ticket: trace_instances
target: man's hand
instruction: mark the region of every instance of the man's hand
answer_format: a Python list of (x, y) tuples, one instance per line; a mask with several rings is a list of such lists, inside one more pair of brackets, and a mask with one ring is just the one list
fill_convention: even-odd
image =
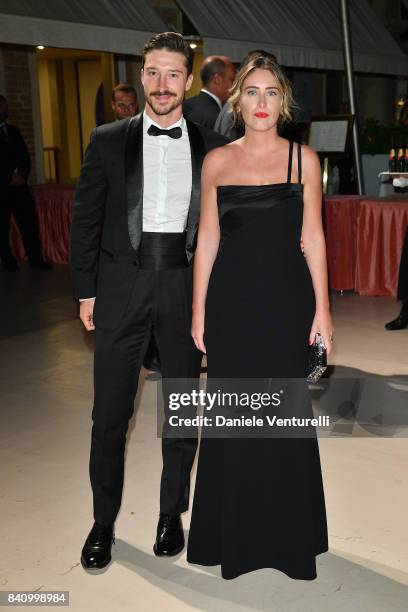
[(23, 186), (26, 182), (26, 180), (23, 174), (17, 173), (12, 175), (11, 181), (9, 185), (11, 186), (18, 187)]
[(300, 247), (303, 255), (304, 255), (304, 247), (303, 240), (301, 237), (300, 243)]
[(91, 299), (86, 299), (80, 302), (80, 311), (79, 315), (82, 322), (84, 326), (87, 331), (92, 331), (96, 329), (93, 323), (93, 313), (95, 301), (95, 298), (89, 298)]

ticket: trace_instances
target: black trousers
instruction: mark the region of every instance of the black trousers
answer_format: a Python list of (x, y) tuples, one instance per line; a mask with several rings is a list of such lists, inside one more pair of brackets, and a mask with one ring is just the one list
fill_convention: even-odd
[[(174, 257), (175, 252), (169, 252), (166, 246), (156, 244), (152, 252), (141, 258), (141, 268), (134, 272), (136, 276), (130, 300), (125, 313), (117, 328), (110, 330), (100, 329), (95, 322), (94, 391), (93, 422), (90, 461), (90, 473), (94, 502), (94, 520), (101, 524), (110, 524), (115, 521), (121, 502), (124, 472), (124, 456), (128, 423), (133, 413), (140, 369), (153, 332), (159, 353), (163, 378), (199, 378), (202, 355), (196, 348), (191, 337), (192, 269), (187, 265), (184, 248), (178, 250), (178, 256)], [(180, 514), (188, 509), (191, 470), (197, 447), (197, 438), (180, 439), (162, 437), (163, 465), (160, 494), (160, 511), (167, 514)], [(186, 263), (176, 266), (181, 254)]]
[(38, 263), (43, 261), (40, 244), (38, 220), (35, 208), (35, 201), (27, 186), (25, 185), (20, 187), (3, 187), (0, 191), (0, 257), (5, 264), (10, 263), (15, 263), (16, 261), (10, 247), (10, 225), (11, 215), (13, 215), (21, 233), (25, 250), (30, 263)]
[(403, 250), (402, 251), (399, 270), (399, 275), (397, 295), (398, 299), (403, 301), (403, 305), (402, 306), (404, 314), (408, 315), (408, 228), (407, 228), (404, 240)]

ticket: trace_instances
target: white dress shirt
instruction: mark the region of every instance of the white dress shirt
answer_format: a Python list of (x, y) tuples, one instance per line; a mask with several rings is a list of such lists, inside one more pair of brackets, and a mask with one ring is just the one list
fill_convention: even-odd
[(144, 177), (143, 200), (143, 231), (150, 232), (181, 232), (185, 230), (192, 189), (192, 173), (190, 145), (186, 123), (184, 117), (166, 129), (181, 127), (182, 131), (182, 138), (175, 139), (165, 135), (151, 136), (147, 133), (148, 128), (153, 124), (160, 128), (158, 124), (153, 121), (144, 112), (143, 117), (143, 173)]
[[(192, 176), (191, 153), (187, 127), (184, 117), (166, 129), (181, 127), (182, 135), (178, 140), (165, 135), (153, 136), (146, 133), (151, 124), (161, 127), (143, 112), (143, 174), (144, 178), (143, 195), (143, 231), (150, 232), (183, 232), (186, 226), (192, 187)], [(81, 298), (81, 301), (95, 298)]]
[(201, 91), (202, 91), (214, 99), (217, 103), (220, 108), (221, 110), (222, 108), (222, 104), (220, 99), (216, 95), (204, 88), (202, 88)]

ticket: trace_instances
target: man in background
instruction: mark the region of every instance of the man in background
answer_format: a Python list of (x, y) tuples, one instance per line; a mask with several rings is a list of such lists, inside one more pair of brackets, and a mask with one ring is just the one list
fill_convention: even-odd
[(229, 58), (225, 56), (209, 56), (203, 62), (200, 71), (200, 75), (203, 87), (198, 95), (191, 98), (185, 101), (183, 107), (184, 115), (191, 121), (208, 128), (213, 129), (217, 118), (222, 108), (223, 103), (229, 98), (229, 91), (232, 86), (234, 80), (235, 70), (234, 66)]
[(31, 166), (29, 152), (22, 136), (18, 128), (6, 122), (9, 115), (9, 108), (7, 100), (4, 96), (0, 94), (0, 255), (3, 267), (10, 272), (15, 272), (19, 270), (17, 262), (11, 250), (9, 237), (11, 217), (13, 215), (22, 236), (24, 246), (29, 262), (30, 267), (35, 268), (48, 269), (52, 266), (43, 260), (40, 243), (38, 221), (35, 208), (35, 203), (27, 184)]
[(132, 117), (136, 115), (138, 111), (138, 106), (137, 93), (134, 87), (126, 83), (120, 83), (112, 90), (112, 109), (116, 120), (119, 120)]
[(397, 295), (397, 299), (401, 301), (401, 309), (399, 315), (391, 321), (385, 324), (385, 329), (389, 331), (394, 331), (408, 328), (408, 228), (407, 228), (400, 262)]

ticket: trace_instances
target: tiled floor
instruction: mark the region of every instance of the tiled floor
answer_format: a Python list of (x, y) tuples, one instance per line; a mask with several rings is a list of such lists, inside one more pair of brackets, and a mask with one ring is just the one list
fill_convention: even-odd
[[(88, 576), (79, 564), (79, 553), (92, 521), (88, 466), (92, 392), (92, 335), (85, 333), (76, 317), (76, 306), (71, 293), (67, 268), (58, 265), (52, 273), (23, 271), (18, 275), (0, 274), (1, 305), (0, 356), (0, 508), (0, 590), (69, 590), (72, 611), (104, 610), (171, 611), (197, 610), (226, 611), (265, 610), (288, 612), (303, 611), (391, 612), (408, 610), (408, 533), (406, 522), (408, 503), (408, 444), (405, 437), (323, 438), (319, 440), (328, 516), (330, 551), (318, 557), (318, 578), (313, 582), (295, 581), (274, 570), (261, 570), (228, 582), (220, 578), (218, 568), (201, 568), (187, 564), (184, 553), (172, 560), (155, 559), (152, 550), (156, 521), (161, 458), (160, 443), (156, 436), (155, 382), (142, 380), (135, 414), (129, 430), (123, 503), (116, 525), (115, 560), (103, 575)], [(390, 298), (362, 298), (352, 294), (332, 295), (336, 342), (330, 363), (381, 375), (408, 375), (408, 331), (385, 333), (383, 323), (398, 314), (398, 303)], [(182, 517), (188, 532), (189, 515)]]

